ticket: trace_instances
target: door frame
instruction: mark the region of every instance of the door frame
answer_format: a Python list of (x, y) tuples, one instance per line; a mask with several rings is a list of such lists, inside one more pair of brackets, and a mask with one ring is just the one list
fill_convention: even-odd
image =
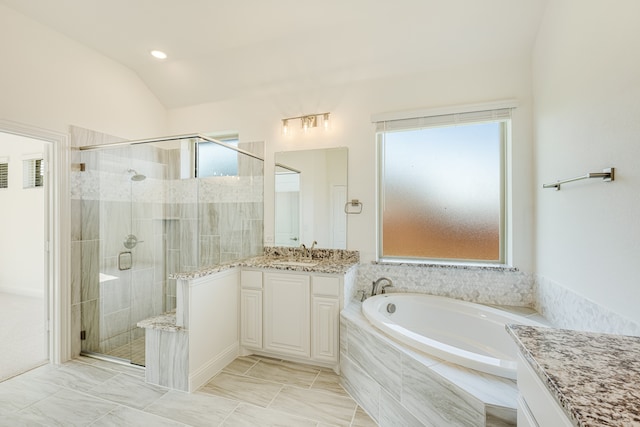
[(69, 159), (70, 151), (68, 135), (37, 127), (11, 121), (0, 119), (0, 132), (18, 135), (44, 142), (45, 158), (49, 159), (45, 169), (47, 184), (45, 195), (45, 272), (47, 284), (45, 288), (45, 299), (47, 303), (47, 310), (45, 322), (48, 338), (48, 356), (50, 363), (59, 364), (69, 360), (71, 352), (70, 256), (70, 203), (69, 180)]

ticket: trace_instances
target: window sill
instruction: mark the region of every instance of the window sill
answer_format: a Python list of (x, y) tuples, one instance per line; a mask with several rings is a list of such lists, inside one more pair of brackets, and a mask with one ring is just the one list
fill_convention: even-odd
[(519, 271), (518, 268), (503, 264), (461, 262), (443, 261), (443, 262), (424, 260), (403, 260), (381, 259), (378, 261), (372, 261), (372, 264), (379, 265), (384, 265), (407, 266), (425, 268), (447, 268), (454, 269), (477, 270), (487, 270), (509, 272), (515, 272)]

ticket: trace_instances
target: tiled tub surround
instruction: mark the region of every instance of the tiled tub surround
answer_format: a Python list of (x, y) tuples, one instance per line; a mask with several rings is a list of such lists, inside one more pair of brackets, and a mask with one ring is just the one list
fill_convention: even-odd
[(640, 336), (640, 325), (570, 291), (559, 284), (544, 277), (538, 276), (534, 285), (535, 301), (535, 309), (551, 322), (555, 326), (560, 328), (623, 335)]
[(460, 367), (442, 360), (413, 351), (397, 343), (372, 327), (361, 312), (361, 304), (354, 300), (341, 314), (341, 369), (343, 386), (381, 427), (398, 425), (409, 426), (504, 426), (515, 425), (517, 389), (515, 381), (486, 374)]
[(533, 281), (534, 283), (534, 274), (522, 272), (514, 268), (463, 266), (428, 265), (385, 263), (360, 264), (358, 271), (358, 289), (370, 294), (372, 282), (381, 277), (386, 277), (392, 280), (395, 292), (409, 292), (422, 293), (453, 298), (477, 303), (509, 306), (534, 307)]
[(555, 399), (565, 411), (572, 423), (577, 426), (640, 426), (640, 337), (603, 334), (560, 329), (542, 328), (511, 325), (506, 328), (518, 345), (526, 360)]

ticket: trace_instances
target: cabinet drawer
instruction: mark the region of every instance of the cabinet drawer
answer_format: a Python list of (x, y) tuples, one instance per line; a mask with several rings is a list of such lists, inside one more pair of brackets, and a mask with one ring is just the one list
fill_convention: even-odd
[(261, 271), (243, 270), (242, 269), (241, 274), (240, 284), (241, 282), (241, 288), (250, 289), (262, 289), (263, 284), (262, 273)]
[(340, 279), (336, 277), (314, 276), (312, 278), (312, 295), (319, 295), (339, 297), (340, 293)]

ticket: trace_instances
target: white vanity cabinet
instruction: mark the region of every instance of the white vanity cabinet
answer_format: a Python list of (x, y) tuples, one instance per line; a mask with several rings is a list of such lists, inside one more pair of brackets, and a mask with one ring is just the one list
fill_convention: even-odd
[(518, 360), (517, 382), (520, 395), (518, 399), (517, 420), (517, 425), (527, 427), (571, 427), (573, 425), (562, 408), (553, 397), (540, 379), (523, 356), (519, 353)]
[(310, 281), (309, 275), (299, 274), (273, 273), (264, 273), (264, 314), (263, 318), (264, 334), (264, 351), (305, 358), (310, 358), (310, 310), (309, 303), (310, 291), (309, 287)]
[(312, 341), (311, 345), (312, 357), (314, 360), (323, 361), (331, 363), (338, 363), (339, 345), (339, 326), (341, 285), (341, 281), (339, 277), (318, 276), (312, 276), (312, 283), (311, 309), (312, 317)]
[(240, 280), (241, 285), (240, 296), (240, 345), (247, 348), (261, 349), (263, 345), (263, 280), (261, 271), (242, 270)]
[(269, 356), (287, 358), (337, 369), (339, 362), (339, 317), (342, 304), (344, 279), (342, 275), (336, 275), (300, 272), (284, 272), (243, 270), (241, 278), (240, 302), (241, 310), (240, 340), (245, 352), (252, 352)]

